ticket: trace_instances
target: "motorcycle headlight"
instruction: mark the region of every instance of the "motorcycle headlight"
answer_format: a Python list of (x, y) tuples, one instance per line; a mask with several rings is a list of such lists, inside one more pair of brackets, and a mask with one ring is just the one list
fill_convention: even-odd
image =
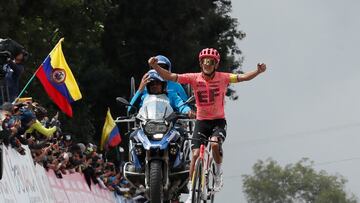
[[(159, 134), (163, 134), (167, 132), (168, 128), (168, 126), (163, 122), (147, 122), (144, 127), (145, 132), (148, 134), (154, 134), (152, 135)], [(158, 139), (160, 139), (159, 137)]]
[(153, 137), (155, 139), (162, 139), (164, 135), (165, 134), (158, 133), (160, 134), (154, 134)]

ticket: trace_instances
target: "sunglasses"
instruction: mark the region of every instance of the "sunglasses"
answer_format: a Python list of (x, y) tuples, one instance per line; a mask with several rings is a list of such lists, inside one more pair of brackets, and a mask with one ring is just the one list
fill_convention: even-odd
[(210, 66), (213, 66), (217, 64), (217, 61), (215, 59), (209, 58), (205, 58), (202, 60), (202, 64)]
[(161, 81), (153, 80), (154, 81), (150, 81), (149, 84), (150, 86), (155, 85), (160, 85), (163, 83)]

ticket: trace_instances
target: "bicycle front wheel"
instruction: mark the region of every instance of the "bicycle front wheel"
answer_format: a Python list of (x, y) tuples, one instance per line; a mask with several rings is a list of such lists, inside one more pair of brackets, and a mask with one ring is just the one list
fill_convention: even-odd
[(210, 200), (210, 203), (214, 203), (215, 195), (214, 189), (215, 179), (215, 162), (213, 161), (211, 165), (211, 170), (209, 170), (209, 176), (208, 174), (209, 181), (208, 179), (207, 186), (210, 197), (209, 195), (208, 199)]
[(192, 203), (199, 203), (201, 202), (202, 190), (202, 185), (201, 181), (202, 177), (202, 161), (199, 159), (196, 161), (195, 170), (193, 174), (192, 181)]

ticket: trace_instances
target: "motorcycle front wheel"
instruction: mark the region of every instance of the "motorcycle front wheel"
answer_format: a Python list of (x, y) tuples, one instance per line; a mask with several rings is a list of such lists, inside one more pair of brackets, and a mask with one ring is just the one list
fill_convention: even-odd
[(163, 177), (162, 172), (162, 162), (157, 160), (155, 160), (150, 163), (150, 202), (153, 203), (161, 203), (162, 201), (163, 186), (162, 181)]

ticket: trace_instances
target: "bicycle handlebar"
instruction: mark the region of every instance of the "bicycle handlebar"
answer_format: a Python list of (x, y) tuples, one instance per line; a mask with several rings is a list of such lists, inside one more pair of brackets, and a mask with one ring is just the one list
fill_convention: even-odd
[(179, 118), (178, 121), (187, 122), (195, 122), (196, 120), (197, 119), (193, 119), (186, 117), (188, 118)]
[(188, 140), (194, 140), (204, 142), (208, 142), (219, 143), (222, 141), (214, 141), (209, 139), (201, 138), (185, 138)]
[(204, 134), (200, 132), (197, 133), (201, 135), (200, 138), (187, 138), (185, 139), (192, 140), (196, 140), (202, 142), (210, 142), (217, 143), (221, 143), (221, 139), (220, 141), (216, 141), (210, 140), (210, 136), (209, 138)]

